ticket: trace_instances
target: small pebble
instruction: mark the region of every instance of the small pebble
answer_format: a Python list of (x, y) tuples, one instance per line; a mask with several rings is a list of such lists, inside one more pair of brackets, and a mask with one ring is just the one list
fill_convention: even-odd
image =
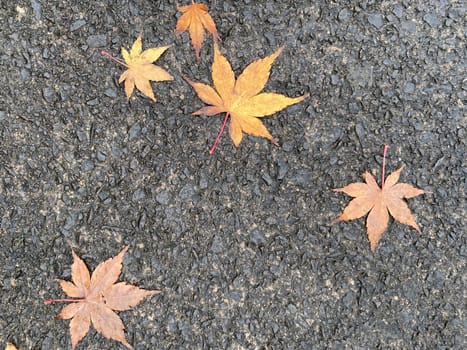
[(345, 307), (349, 308), (353, 305), (355, 298), (355, 294), (351, 291), (347, 293), (342, 300), (343, 303)]
[(106, 156), (107, 157), (105, 153), (101, 151), (98, 151), (97, 153), (97, 157), (98, 161), (102, 162), (106, 160)]
[(51, 102), (53, 102), (55, 98), (55, 90), (51, 87), (47, 87), (43, 89), (42, 94), (45, 100), (50, 103)]
[(156, 199), (157, 202), (162, 205), (167, 205), (170, 201), (170, 196), (168, 192), (164, 190), (157, 194), (155, 199)]
[(132, 196), (132, 200), (133, 202), (137, 202), (145, 198), (145, 196), (146, 196), (144, 191), (141, 187), (134, 192)]
[(108, 198), (109, 198), (109, 193), (105, 191), (100, 191), (98, 195), (99, 199), (103, 202)]
[(289, 168), (288, 164), (284, 161), (281, 159), (280, 158), (277, 162), (279, 168), (278, 170), (278, 174), (277, 178), (278, 180), (282, 180), (285, 176)]
[(179, 195), (180, 199), (185, 200), (189, 199), (196, 193), (195, 189), (193, 185), (188, 183), (180, 190)]
[(383, 17), (381, 14), (375, 13), (377, 14), (370, 14), (368, 17), (368, 19), (369, 23), (376, 27), (378, 29), (380, 29), (383, 25)]
[(72, 32), (77, 30), (82, 27), (87, 23), (86, 20), (82, 19), (81, 19), (73, 22), (70, 26), (69, 30)]
[(41, 9), (42, 9), (40, 1), (36, 0), (31, 0), (31, 6), (33, 10), (34, 15), (36, 19), (37, 20), (41, 20), (42, 15), (41, 13)]
[(90, 106), (94, 106), (99, 104), (99, 99), (97, 98), (90, 100), (85, 103)]
[(129, 141), (132, 141), (136, 139), (140, 136), (141, 132), (141, 125), (140, 127), (139, 123), (134, 123), (130, 128), (128, 133), (129, 137)]
[(344, 23), (348, 21), (350, 17), (350, 13), (348, 9), (344, 8), (338, 13), (338, 17), (339, 21)]
[(91, 48), (105, 47), (107, 44), (107, 39), (105, 35), (89, 35), (86, 41), (87, 45)]
[(30, 77), (30, 73), (28, 69), (24, 68), (22, 68), (20, 72), (21, 79), (24, 81), (29, 79)]
[(349, 103), (349, 108), (350, 112), (354, 114), (358, 113), (360, 109), (358, 103), (354, 102), (350, 102), (352, 103)]
[(107, 96), (113, 98), (117, 97), (117, 93), (115, 89), (109, 88), (105, 90), (104, 93)]
[(276, 42), (275, 37), (273, 32), (268, 32), (264, 33), (264, 35), (267, 40), (269, 45), (272, 46), (276, 46)]
[(414, 93), (415, 89), (415, 84), (414, 84), (411, 82), (410, 82), (406, 84), (404, 88), (404, 92), (410, 94)]
[(132, 170), (136, 170), (137, 169), (139, 164), (138, 163), (137, 159), (133, 158), (130, 162), (130, 167)]
[(223, 236), (218, 235), (216, 236), (215, 236), (212, 242), (211, 249), (212, 252), (216, 254), (220, 253), (224, 251), (224, 243), (222, 237)]
[(414, 33), (416, 30), (416, 24), (414, 22), (410, 21), (403, 21), (405, 22), (401, 22), (401, 27), (403, 31), (410, 33)]
[(259, 230), (255, 230), (251, 232), (249, 236), (249, 241), (257, 246), (263, 246), (266, 242), (266, 238), (264, 234)]
[(83, 130), (77, 130), (76, 133), (76, 135), (80, 143), (87, 142), (88, 138), (88, 133)]
[(396, 5), (393, 9), (392, 13), (395, 15), (399, 18), (401, 18), (404, 12), (404, 10), (402, 6), (400, 5)]
[(430, 25), (432, 27), (436, 27), (441, 24), (437, 16), (433, 14), (427, 14), (423, 16), (424, 21)]
[(94, 169), (94, 163), (90, 160), (88, 160), (84, 162), (81, 166), (81, 170), (85, 172), (90, 171)]
[(355, 131), (359, 140), (360, 143), (363, 147), (364, 140), (365, 142), (365, 137), (366, 135), (365, 130), (362, 123), (357, 123), (355, 127)]
[(273, 181), (269, 174), (265, 173), (263, 175), (262, 173), (262, 178), (265, 182), (267, 185), (271, 186), (273, 182)]

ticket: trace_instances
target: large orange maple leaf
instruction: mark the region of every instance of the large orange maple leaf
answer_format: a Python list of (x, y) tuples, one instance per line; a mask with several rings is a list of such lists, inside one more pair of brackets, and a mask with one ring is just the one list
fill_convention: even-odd
[(132, 350), (134, 348), (126, 341), (123, 323), (114, 310), (120, 311), (127, 310), (139, 304), (144, 297), (159, 293), (159, 291), (141, 289), (123, 282), (116, 283), (121, 272), (123, 256), (128, 249), (127, 245), (117, 256), (99, 264), (91, 276), (84, 262), (72, 251), (73, 263), (71, 267), (71, 273), (72, 281), (58, 280), (64, 292), (70, 297), (75, 299), (54, 299), (45, 301), (46, 305), (53, 302), (72, 302), (64, 308), (56, 318), (61, 319), (70, 319), (70, 331), (73, 349), (86, 334), (92, 324), (97, 331), (107, 338), (117, 340)]
[(228, 118), (230, 118), (229, 134), (235, 146), (239, 146), (245, 133), (266, 138), (278, 146), (278, 143), (268, 131), (259, 118), (271, 115), (306, 98), (308, 94), (300, 97), (292, 98), (276, 93), (261, 93), (269, 78), (272, 64), (282, 51), (283, 47), (279, 48), (275, 53), (262, 59), (257, 60), (247, 66), (236, 80), (229, 61), (221, 53), (216, 42), (214, 45), (214, 60), (212, 66), (212, 78), (215, 89), (208, 85), (192, 81), (185, 78), (195, 90), (201, 100), (210, 106), (204, 107), (193, 113), (195, 115), (203, 115), (212, 116), (219, 113), (226, 112), (223, 125), (210, 152), (212, 154), (223, 131)]
[[(355, 197), (344, 210), (343, 212), (334, 222), (357, 219), (365, 215), (369, 212), (366, 225), (368, 238), (370, 242), (371, 250), (374, 252), (381, 237), (388, 226), (389, 218), (389, 212), (395, 220), (410, 226), (420, 232), (420, 229), (415, 220), (409, 208), (403, 198), (413, 198), (426, 192), (405, 183), (397, 183), (399, 179), (403, 166), (387, 177), (386, 181), (382, 183), (382, 188), (379, 187), (374, 177), (368, 171), (363, 174), (366, 183), (353, 183), (341, 188), (333, 190), (337, 192), (343, 192), (352, 197)], [(384, 180), (384, 171), (383, 173), (383, 182)]]

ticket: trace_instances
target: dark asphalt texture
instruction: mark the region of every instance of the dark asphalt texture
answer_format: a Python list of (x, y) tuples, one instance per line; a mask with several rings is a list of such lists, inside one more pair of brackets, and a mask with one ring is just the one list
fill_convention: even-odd
[[(0, 349), (9, 340), (23, 349), (70, 349), (69, 321), (53, 320), (63, 305), (43, 305), (44, 299), (65, 297), (55, 278), (69, 279), (72, 248), (92, 269), (130, 244), (121, 278), (143, 288), (163, 290), (130, 311), (118, 312), (125, 323), (128, 341), (139, 349), (461, 349), (466, 347), (466, 117), (466, 3), (460, 0), (394, 1), (213, 1), (208, 4), (223, 41), (220, 47), (238, 75), (248, 63), (287, 45), (275, 63), (266, 89), (294, 97), (310, 92), (310, 98), (263, 121), (282, 146), (278, 148), (265, 139), (246, 136), (240, 148), (235, 149), (226, 133), (213, 156), (208, 153), (224, 117), (194, 117), (189, 114), (204, 105), (182, 77), (211, 84), (212, 42), (205, 41), (198, 66), (187, 34), (174, 35), (178, 6), (190, 1), (156, 1), (0, 0), (1, 87), (0, 112), (0, 225)], [(389, 144), (388, 173), (404, 165), (401, 181), (432, 192), (407, 201), (423, 233), (391, 220), (375, 254), (369, 250), (364, 219), (330, 225), (351, 199), (331, 189), (362, 180), (361, 174), (368, 169), (378, 180), (381, 175), (382, 147)], [(174, 81), (152, 84), (158, 100), (156, 104), (138, 93), (128, 102), (118, 79), (124, 68), (99, 55), (103, 48), (119, 58), (121, 45), (128, 49), (141, 31), (144, 48), (174, 44), (157, 62), (175, 77)], [(91, 330), (77, 349), (124, 349)]]

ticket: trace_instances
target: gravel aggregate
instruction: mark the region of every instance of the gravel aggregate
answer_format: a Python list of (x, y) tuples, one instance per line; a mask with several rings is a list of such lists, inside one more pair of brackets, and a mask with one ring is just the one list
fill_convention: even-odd
[[(44, 299), (65, 297), (55, 278), (69, 279), (72, 248), (92, 269), (130, 244), (121, 278), (140, 287), (162, 290), (130, 311), (120, 312), (129, 342), (139, 349), (465, 349), (466, 272), (466, 117), (466, 3), (461, 1), (304, 1), (213, 1), (208, 3), (222, 40), (220, 47), (238, 75), (251, 61), (270, 54), (285, 43), (285, 49), (274, 64), (266, 89), (293, 97), (309, 93), (311, 97), (263, 121), (282, 146), (276, 148), (268, 140), (247, 136), (236, 150), (226, 133), (212, 156), (208, 152), (222, 122), (222, 117), (195, 117), (190, 114), (204, 105), (182, 77), (211, 84), (212, 42), (205, 39), (198, 65), (187, 34), (174, 35), (178, 6), (188, 2), (135, 0), (110, 1), (4, 0), (0, 1), (0, 95), (0, 349), (8, 340), (22, 349), (71, 349), (68, 321), (53, 320), (62, 305), (43, 305)], [(363, 219), (330, 225), (350, 199), (331, 190), (360, 180), (365, 170), (380, 178), (383, 144), (389, 144), (388, 173), (405, 166), (400, 180), (431, 192), (408, 201), (422, 230), (422, 234), (392, 220), (374, 255), (369, 248)], [(156, 63), (174, 75), (174, 81), (152, 84), (157, 100), (156, 104), (138, 92), (128, 101), (118, 79), (124, 68), (99, 55), (103, 49), (120, 58), (121, 46), (128, 48), (142, 31), (144, 48), (174, 44)], [(125, 348), (91, 330), (76, 349), (121, 349)]]

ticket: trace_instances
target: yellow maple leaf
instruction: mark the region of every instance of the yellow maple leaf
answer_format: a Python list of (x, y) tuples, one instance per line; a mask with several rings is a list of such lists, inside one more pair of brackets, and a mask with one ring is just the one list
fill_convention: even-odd
[(121, 50), (124, 62), (115, 58), (105, 51), (102, 51), (101, 54), (128, 68), (127, 70), (122, 73), (119, 79), (119, 83), (124, 82), (126, 96), (130, 99), (135, 87), (155, 102), (156, 100), (151, 86), (150, 81), (162, 81), (173, 80), (173, 77), (164, 69), (153, 64), (171, 45), (143, 50), (142, 49), (142, 35), (141, 32), (133, 44), (129, 53), (123, 46)]
[(177, 20), (176, 33), (180, 34), (188, 29), (193, 46), (195, 49), (197, 61), (200, 62), (200, 51), (204, 38), (204, 29), (205, 29), (212, 34), (214, 38), (220, 40), (220, 38), (217, 32), (216, 26), (212, 18), (208, 12), (208, 8), (206, 5), (199, 3), (194, 3), (193, 0), (191, 5), (182, 6), (177, 9), (184, 14)]
[(304, 100), (308, 95), (292, 98), (276, 93), (261, 93), (269, 78), (272, 64), (282, 51), (283, 47), (279, 48), (276, 52), (271, 55), (253, 62), (247, 66), (236, 80), (229, 61), (220, 53), (218, 46), (214, 42), (214, 60), (212, 66), (212, 78), (215, 89), (208, 85), (186, 79), (195, 90), (201, 100), (210, 105), (195, 111), (193, 115), (203, 115), (212, 116), (219, 113), (226, 112), (223, 124), (210, 152), (212, 155), (229, 117), (230, 117), (229, 135), (237, 148), (240, 144), (244, 133), (267, 138), (276, 145), (279, 144), (268, 131), (259, 118), (271, 115), (289, 106)]

